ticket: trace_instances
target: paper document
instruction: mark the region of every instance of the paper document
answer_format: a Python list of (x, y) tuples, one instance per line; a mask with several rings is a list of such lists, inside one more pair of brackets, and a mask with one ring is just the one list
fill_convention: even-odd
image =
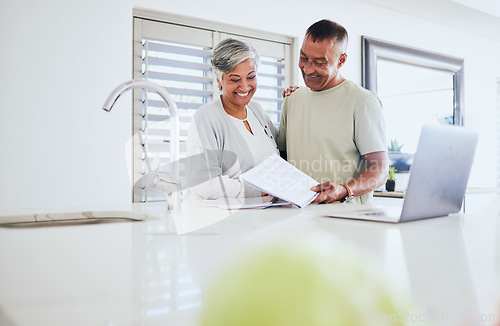
[(266, 196), (262, 197), (236, 198), (219, 198), (215, 200), (205, 200), (205, 205), (211, 207), (217, 207), (230, 210), (240, 209), (263, 208), (267, 208), (277, 206), (289, 205), (290, 203), (279, 199), (275, 197), (271, 196)]
[(318, 185), (318, 182), (289, 163), (276, 154), (274, 154), (250, 170), (242, 174), (241, 177), (245, 182), (268, 194), (279, 198), (300, 207), (305, 207), (314, 200), (318, 194), (309, 188)]

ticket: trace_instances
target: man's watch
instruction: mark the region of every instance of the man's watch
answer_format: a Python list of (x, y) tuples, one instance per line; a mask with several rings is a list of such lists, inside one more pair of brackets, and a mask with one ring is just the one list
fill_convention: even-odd
[(355, 197), (351, 188), (346, 184), (342, 184), (342, 186), (346, 189), (347, 193), (345, 197), (340, 201), (342, 202), (349, 202)]

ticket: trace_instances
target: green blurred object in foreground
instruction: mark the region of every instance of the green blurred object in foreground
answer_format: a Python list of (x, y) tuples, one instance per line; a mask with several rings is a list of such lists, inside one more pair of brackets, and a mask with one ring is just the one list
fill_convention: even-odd
[(239, 258), (224, 269), (206, 293), (202, 307), (201, 326), (324, 326), (405, 325), (404, 321), (397, 317), (399, 312), (408, 311), (399, 304), (379, 271), (370, 264), (366, 262), (366, 258), (357, 251), (338, 242), (323, 234), (289, 238), (263, 245)]

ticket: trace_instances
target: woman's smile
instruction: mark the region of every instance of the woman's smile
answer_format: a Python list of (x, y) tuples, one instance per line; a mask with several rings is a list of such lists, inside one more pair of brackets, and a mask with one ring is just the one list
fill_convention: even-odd
[(222, 74), (222, 80), (218, 80), (219, 85), (222, 89), (222, 102), (227, 113), (244, 110), (245, 106), (250, 102), (257, 88), (257, 66), (253, 60), (245, 60), (237, 65), (231, 72)]

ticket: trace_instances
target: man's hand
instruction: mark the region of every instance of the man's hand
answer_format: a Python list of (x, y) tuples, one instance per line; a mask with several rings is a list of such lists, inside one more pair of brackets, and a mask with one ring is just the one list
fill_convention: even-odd
[(282, 91), (282, 97), (284, 98), (289, 96), (290, 95), (299, 88), (301, 87), (299, 86), (291, 86), (287, 89)]
[(314, 199), (313, 203), (329, 203), (341, 200), (346, 197), (347, 193), (347, 189), (340, 184), (332, 181), (329, 181), (322, 184), (312, 187), (311, 190), (317, 192), (321, 193)]
[[(389, 160), (386, 152), (374, 152), (363, 155), (363, 159), (365, 164), (365, 170), (360, 173), (356, 178), (348, 183), (354, 195), (357, 196), (367, 193), (376, 189), (385, 183), (388, 175)], [(312, 191), (320, 192), (313, 202), (320, 203), (329, 203), (341, 200), (345, 198), (347, 194), (347, 189), (340, 184), (332, 181), (329, 181), (311, 188)]]

